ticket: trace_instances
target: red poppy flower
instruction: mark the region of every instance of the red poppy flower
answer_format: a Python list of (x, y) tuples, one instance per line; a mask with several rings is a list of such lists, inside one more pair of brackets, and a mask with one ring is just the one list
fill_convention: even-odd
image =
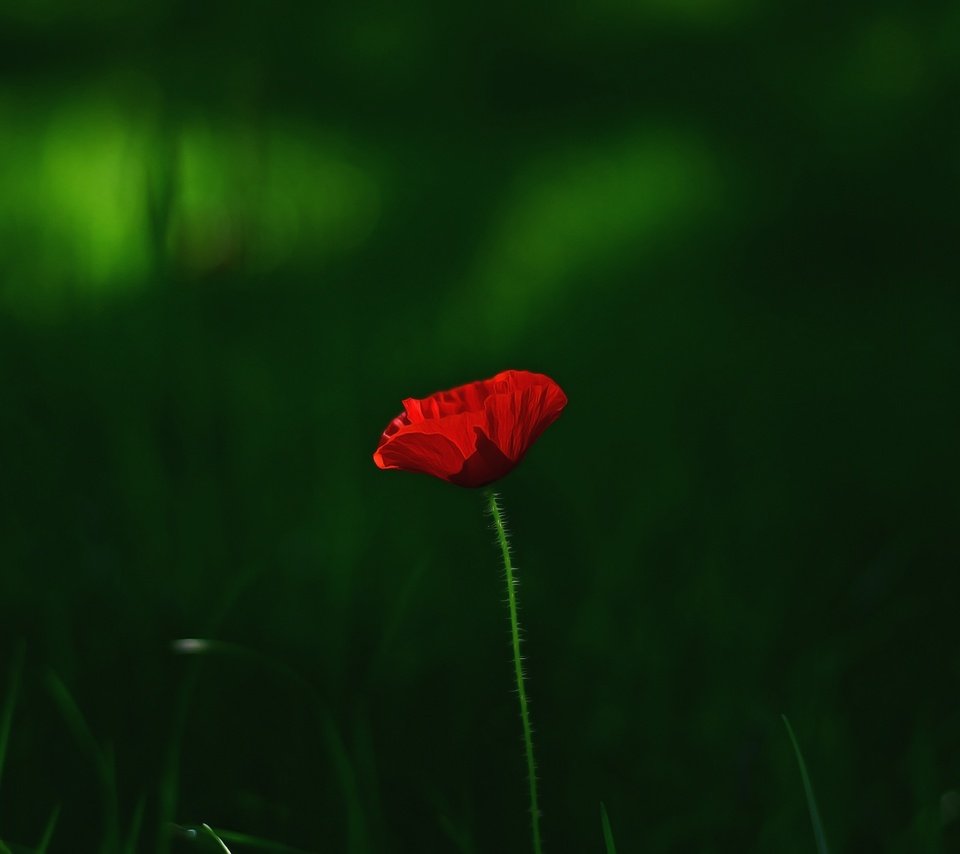
[(567, 402), (567, 397), (557, 383), (545, 375), (523, 371), (506, 370), (487, 380), (478, 381), (433, 394), (423, 399), (408, 398), (403, 401), (404, 409), (384, 430), (373, 458), (378, 467), (426, 473), (464, 487), (480, 487), (501, 478), (513, 469), (540, 435), (561, 413)]

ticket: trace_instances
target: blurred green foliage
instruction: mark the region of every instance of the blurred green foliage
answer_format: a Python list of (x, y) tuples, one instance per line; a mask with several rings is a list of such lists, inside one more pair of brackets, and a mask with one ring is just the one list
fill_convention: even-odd
[[(55, 821), (51, 852), (203, 850), (202, 822), (227, 840), (273, 839), (307, 851), (526, 851), (525, 782), (496, 552), (479, 495), (416, 476), (376, 471), (369, 456), (401, 399), (515, 367), (548, 372), (566, 388), (570, 408), (502, 487), (519, 567), (547, 851), (603, 851), (598, 802), (608, 806), (621, 852), (813, 851), (801, 781), (778, 715), (788, 712), (802, 744), (831, 844), (836, 851), (950, 852), (959, 835), (958, 496), (957, 88), (960, 83), (960, 14), (952, 3), (765, 4), (744, 0), (563, 3), (544, 10), (510, 4), (87, 3), (23, 0), (0, 7), (0, 672), (27, 646), (0, 789), (0, 839), (33, 845)], [(203, 655), (175, 654), (175, 638), (217, 638)]]

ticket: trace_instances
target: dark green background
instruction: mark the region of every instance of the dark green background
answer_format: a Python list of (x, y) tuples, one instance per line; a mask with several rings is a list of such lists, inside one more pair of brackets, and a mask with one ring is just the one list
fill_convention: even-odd
[[(620, 852), (810, 852), (815, 850), (796, 764), (778, 715), (789, 713), (804, 749), (835, 852), (959, 851), (960, 697), (957, 452), (960, 15), (955, 3), (760, 3), (755, 0), (614, 0), (524, 8), (510, 4), (88, 3), (20, 0), (0, 11), (0, 667), (6, 674), (23, 639), (26, 660), (0, 792), (0, 838), (34, 845), (52, 808), (63, 804), (52, 851), (113, 851), (144, 804), (138, 851), (214, 849), (176, 840), (169, 825), (205, 822), (319, 852), (527, 852), (526, 790), (497, 553), (479, 493), (373, 466), (370, 453), (400, 400), (514, 367), (550, 373), (568, 392), (569, 408), (500, 488), (514, 530), (548, 853), (602, 851), (598, 802), (607, 803)], [(173, 654), (170, 641), (189, 636), (230, 642), (202, 658)]]

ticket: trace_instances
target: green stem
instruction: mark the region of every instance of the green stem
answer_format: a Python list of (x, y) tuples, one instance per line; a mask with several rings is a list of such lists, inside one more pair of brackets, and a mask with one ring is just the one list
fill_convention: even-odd
[(506, 579), (513, 654), (517, 689), (522, 725), (528, 777), (533, 848), (534, 854), (542, 854), (540, 831), (536, 770), (533, 752), (533, 744), (521, 652), (520, 633), (518, 617), (515, 571), (512, 564), (510, 546), (504, 520), (504, 515), (496, 494), (491, 491), (487, 493), (489, 511), (493, 519), (498, 542), (502, 551)]

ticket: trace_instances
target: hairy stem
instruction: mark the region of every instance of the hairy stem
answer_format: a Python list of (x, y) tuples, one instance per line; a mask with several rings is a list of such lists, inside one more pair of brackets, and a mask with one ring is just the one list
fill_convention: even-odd
[(522, 662), (520, 632), (518, 616), (515, 572), (512, 564), (510, 546), (502, 509), (496, 494), (490, 490), (487, 495), (489, 510), (493, 520), (498, 542), (502, 551), (506, 581), (515, 675), (522, 725), (528, 777), (533, 848), (534, 854), (542, 854), (541, 844), (536, 769), (533, 752), (532, 732), (525, 686), (525, 679)]

